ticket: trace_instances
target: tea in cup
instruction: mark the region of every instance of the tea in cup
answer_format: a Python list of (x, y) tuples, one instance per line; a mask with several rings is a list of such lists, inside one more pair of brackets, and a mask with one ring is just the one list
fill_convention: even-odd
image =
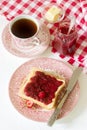
[(28, 49), (29, 47), (33, 45), (35, 46), (40, 44), (40, 42), (38, 38), (37, 39), (37, 35), (39, 30), (39, 24), (37, 20), (31, 16), (27, 15), (20, 15), (16, 17), (10, 22), (9, 26), (9, 30), (12, 37), (14, 41), (15, 46), (19, 49), (20, 49), (20, 50), (24, 48), (24, 49)]

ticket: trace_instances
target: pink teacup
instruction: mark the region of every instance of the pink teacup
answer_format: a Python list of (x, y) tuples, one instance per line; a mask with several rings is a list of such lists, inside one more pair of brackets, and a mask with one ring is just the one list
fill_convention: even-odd
[(39, 38), (38, 40), (37, 36), (39, 29), (39, 24), (37, 20), (33, 17), (28, 15), (20, 15), (16, 17), (12, 20), (11, 21), (9, 25), (9, 30), (13, 40), (14, 44), (14, 46), (21, 50), (25, 50), (24, 51), (30, 48), (32, 45), (35, 46), (39, 45), (40, 43)]

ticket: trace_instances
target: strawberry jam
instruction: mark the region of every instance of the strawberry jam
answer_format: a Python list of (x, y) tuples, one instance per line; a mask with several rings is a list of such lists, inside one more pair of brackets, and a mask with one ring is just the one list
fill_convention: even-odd
[[(59, 28), (59, 30), (62, 34), (66, 34), (67, 36), (69, 28), (68, 26), (63, 26)], [(74, 31), (72, 28), (69, 34), (72, 34)]]
[(60, 85), (62, 85), (63, 82), (61, 81), (59, 81), (54, 77), (44, 73), (45, 72), (37, 71), (36, 71), (35, 75), (31, 78), (29, 83), (27, 83), (27, 85), (25, 87), (24, 91), (25, 95), (35, 99), (36, 100), (37, 100), (46, 104), (47, 104), (51, 103), (53, 98), (55, 97), (55, 93)]
[(67, 31), (69, 31), (70, 23), (69, 21), (61, 21), (63, 22), (59, 23), (58, 28), (58, 30), (55, 36), (54, 43), (55, 41), (55, 44), (54, 49), (55, 49), (59, 52), (64, 55), (68, 55), (66, 54), (70, 55), (73, 55), (75, 51), (76, 47), (77, 37), (77, 31), (74, 25), (70, 32)]

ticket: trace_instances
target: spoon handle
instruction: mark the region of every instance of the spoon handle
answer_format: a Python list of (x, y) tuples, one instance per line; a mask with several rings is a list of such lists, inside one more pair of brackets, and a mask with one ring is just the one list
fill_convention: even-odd
[(69, 34), (75, 24), (75, 17), (71, 17), (70, 20), (71, 18), (69, 29), (67, 34)]

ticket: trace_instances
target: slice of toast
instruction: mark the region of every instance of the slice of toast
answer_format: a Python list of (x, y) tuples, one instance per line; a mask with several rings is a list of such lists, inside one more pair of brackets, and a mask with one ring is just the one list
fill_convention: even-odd
[(53, 73), (46, 71), (45, 71), (41, 69), (33, 68), (29, 74), (24, 80), (20, 87), (19, 92), (19, 96), (23, 98), (24, 99), (29, 100), (45, 109), (51, 109), (55, 107), (56, 105), (56, 100), (58, 103), (60, 99), (63, 92), (64, 92), (65, 86), (65, 80), (56, 75), (52, 72)]

